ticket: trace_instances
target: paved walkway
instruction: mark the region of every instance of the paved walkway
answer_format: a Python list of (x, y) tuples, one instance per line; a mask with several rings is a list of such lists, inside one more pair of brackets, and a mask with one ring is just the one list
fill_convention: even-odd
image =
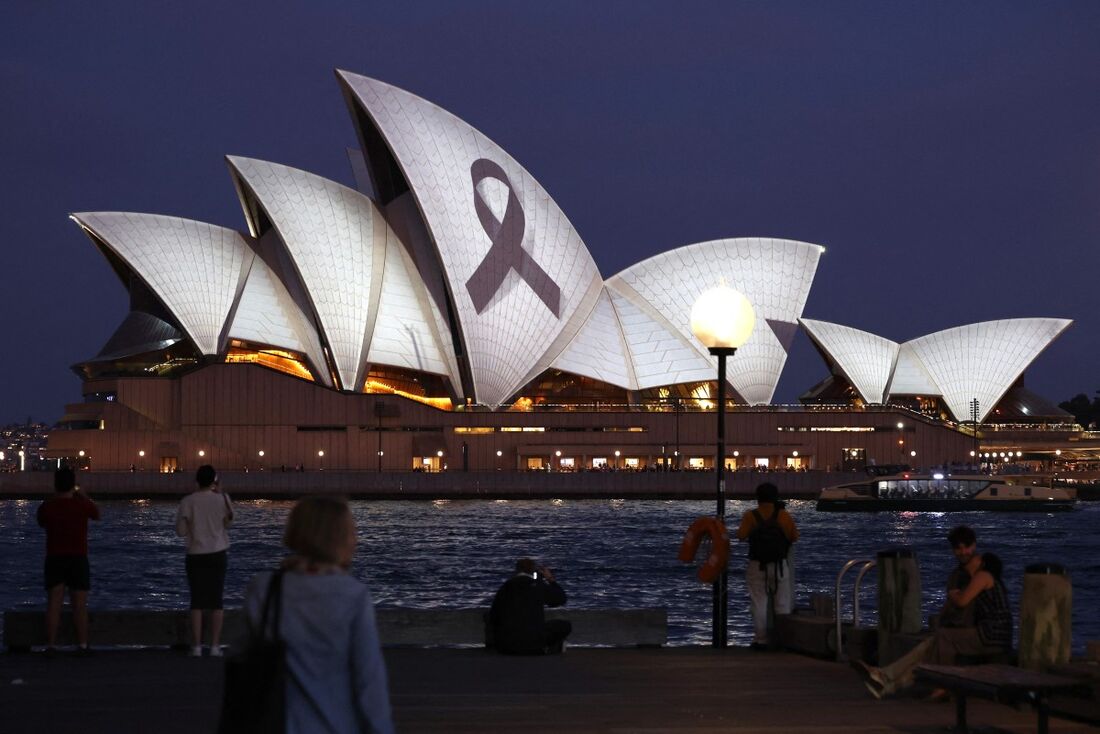
[[(697, 648), (610, 650), (571, 648), (561, 657), (525, 658), (498, 657), (480, 650), (386, 650), (395, 715), (400, 732), (734, 732), (738, 734), (942, 734), (953, 721), (954, 707), (905, 698), (878, 702), (869, 696), (852, 670), (837, 664), (784, 653), (756, 653), (740, 648), (720, 652)], [(6, 734), (86, 734), (126, 732), (213, 732), (220, 700), (221, 666), (219, 659), (191, 659), (165, 651), (100, 652), (89, 658), (0, 655), (0, 730)], [(1034, 732), (1035, 713), (975, 700), (971, 705), (970, 722), (986, 731)], [(1055, 720), (1052, 732), (1094, 731), (1080, 725)]]

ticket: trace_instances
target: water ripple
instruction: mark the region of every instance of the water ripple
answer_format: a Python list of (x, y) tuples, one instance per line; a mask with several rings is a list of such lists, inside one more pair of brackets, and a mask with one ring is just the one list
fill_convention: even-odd
[[(535, 556), (551, 567), (569, 594), (569, 606), (578, 608), (662, 606), (668, 608), (670, 645), (707, 644), (710, 638), (711, 587), (695, 580), (695, 567), (675, 560), (682, 534), (695, 517), (713, 512), (712, 502), (612, 500), (352, 502), (361, 540), (352, 572), (370, 585), (379, 606), (420, 608), (486, 605), (519, 556)], [(791, 502), (789, 507), (801, 530), (796, 563), (799, 603), (808, 603), (810, 592), (832, 593), (836, 574), (848, 558), (871, 557), (880, 549), (902, 545), (913, 547), (920, 560), (925, 613), (933, 612), (942, 604), (944, 579), (954, 563), (944, 539), (949, 527), (966, 522), (977, 529), (981, 548), (998, 552), (1005, 561), (1009, 592), (1018, 604), (1023, 566), (1050, 559), (1070, 565), (1074, 578), (1074, 648), (1100, 636), (1100, 622), (1094, 614), (1100, 570), (1090, 533), (1100, 516), (1100, 506), (1085, 504), (1073, 513), (1033, 514), (957, 513), (881, 513), (872, 515), (816, 513), (811, 502)], [(103, 521), (91, 528), (92, 607), (171, 609), (187, 605), (183, 543), (174, 533), (176, 503), (157, 501), (103, 501)], [(35, 522), (36, 503), (0, 500), (0, 609), (43, 607), (41, 576), (44, 535)], [(227, 606), (239, 606), (247, 579), (279, 562), (283, 526), (292, 503), (286, 501), (238, 502), (226, 591)], [(735, 545), (730, 580), (730, 638), (739, 645), (750, 641), (751, 629), (742, 574), (744, 549)], [(864, 585), (861, 606), (873, 619), (875, 584), (873, 573)], [(731, 525), (751, 503), (730, 502)], [(844, 608), (850, 615), (850, 590)]]

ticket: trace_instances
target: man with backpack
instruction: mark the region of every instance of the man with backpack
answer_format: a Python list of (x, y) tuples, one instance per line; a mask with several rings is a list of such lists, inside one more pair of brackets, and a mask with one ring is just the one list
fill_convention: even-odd
[(774, 614), (790, 614), (793, 606), (793, 579), (788, 559), (790, 547), (799, 537), (798, 530), (790, 514), (779, 500), (777, 487), (770, 483), (763, 483), (756, 488), (757, 507), (744, 513), (737, 534), (737, 539), (749, 542), (749, 560), (746, 570), (746, 584), (749, 591), (754, 630), (754, 637), (751, 647), (760, 651), (768, 647), (769, 600)]

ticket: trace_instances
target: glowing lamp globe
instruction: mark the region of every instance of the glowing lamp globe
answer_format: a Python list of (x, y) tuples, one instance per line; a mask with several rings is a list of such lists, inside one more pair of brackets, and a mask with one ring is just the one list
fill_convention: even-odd
[(723, 285), (704, 291), (696, 301), (691, 310), (690, 321), (692, 331), (696, 338), (707, 348), (739, 348), (750, 338), (755, 321), (754, 309), (748, 299), (738, 291)]

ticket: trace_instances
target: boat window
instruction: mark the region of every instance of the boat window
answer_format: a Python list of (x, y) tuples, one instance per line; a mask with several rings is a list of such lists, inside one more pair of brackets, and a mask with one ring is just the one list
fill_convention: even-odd
[(990, 496), (997, 496), (999, 488), (995, 486), (991, 487), (989, 492)]
[(1032, 488), (1030, 487), (1025, 487), (1024, 490), (1024, 495), (1028, 497), (1032, 496)]

